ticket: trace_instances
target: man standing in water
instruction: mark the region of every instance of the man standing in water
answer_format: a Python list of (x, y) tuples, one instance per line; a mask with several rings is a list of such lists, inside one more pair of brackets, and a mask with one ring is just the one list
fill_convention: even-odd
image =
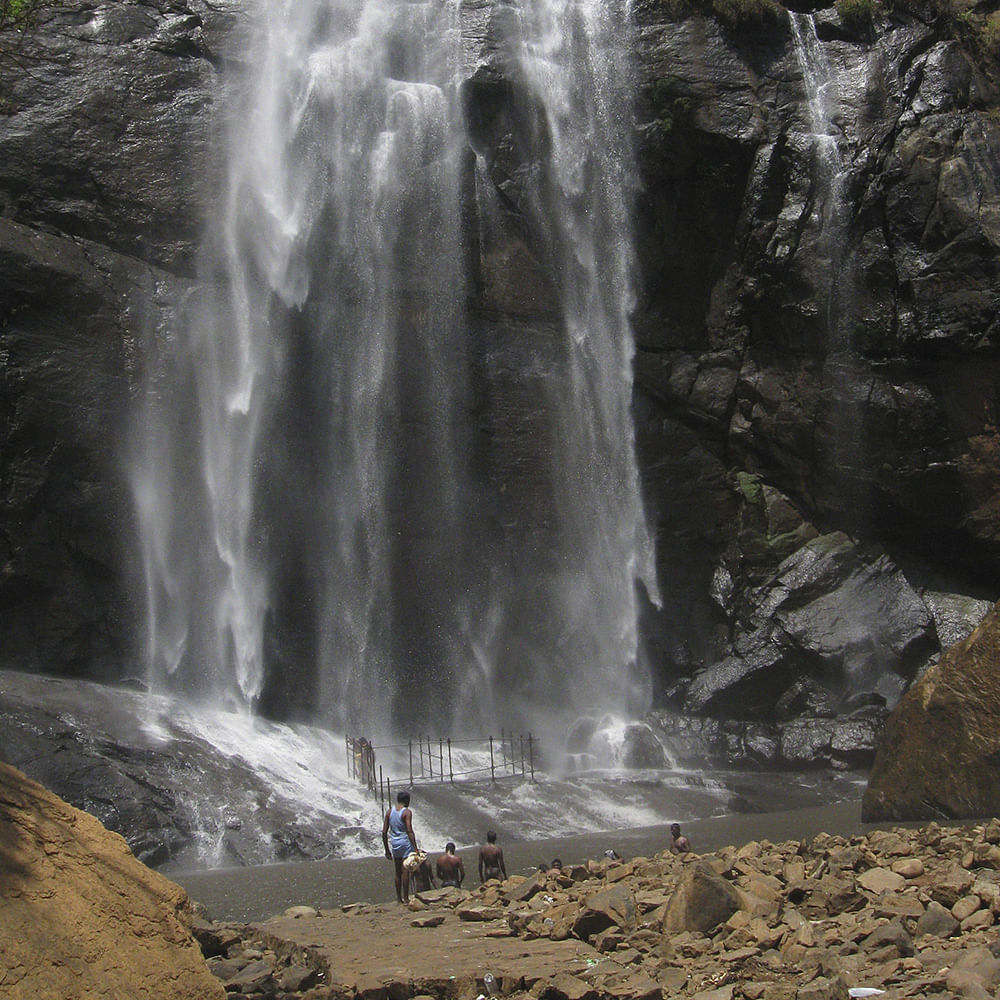
[(448, 842), (445, 849), (445, 853), (439, 856), (436, 863), (437, 876), (440, 880), (442, 887), (451, 886), (460, 888), (465, 876), (464, 865), (460, 856), (456, 854), (456, 845), (452, 842)]
[(382, 837), (385, 848), (385, 856), (395, 862), (395, 884), (398, 903), (408, 904), (410, 873), (404, 866), (403, 861), (410, 854), (418, 850), (415, 836), (412, 825), (412, 813), (409, 807), (410, 795), (405, 791), (400, 791), (397, 795), (397, 805), (386, 812), (383, 825)]
[(497, 834), (493, 830), (487, 832), (487, 843), (480, 848), (478, 861), (479, 875), (482, 883), (491, 878), (507, 878), (504, 862), (503, 851), (496, 844)]

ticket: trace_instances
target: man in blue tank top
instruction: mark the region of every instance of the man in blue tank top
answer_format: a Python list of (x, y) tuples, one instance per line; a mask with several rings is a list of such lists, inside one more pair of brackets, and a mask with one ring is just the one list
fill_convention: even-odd
[(410, 854), (418, 850), (416, 839), (412, 825), (412, 813), (409, 807), (410, 795), (405, 791), (400, 791), (397, 795), (397, 805), (386, 811), (383, 826), (382, 837), (385, 848), (385, 856), (395, 862), (395, 883), (398, 903), (408, 904), (410, 873), (403, 863), (404, 859)]

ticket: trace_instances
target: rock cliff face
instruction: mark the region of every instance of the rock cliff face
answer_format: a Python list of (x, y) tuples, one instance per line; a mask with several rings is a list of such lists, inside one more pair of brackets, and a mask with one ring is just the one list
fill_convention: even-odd
[[(727, 22), (698, 5), (639, 0), (634, 6), (638, 91), (635, 114), (642, 182), (636, 212), (639, 258), (635, 414), (647, 509), (655, 525), (663, 608), (647, 607), (642, 628), (666, 731), (728, 758), (769, 763), (856, 762), (869, 753), (885, 713), (939, 648), (965, 636), (983, 615), (1000, 560), (1000, 433), (997, 429), (1000, 184), (997, 90), (969, 27), (924, 4), (898, 5), (861, 26), (845, 22), (832, 6)], [(70, 4), (49, 12), (0, 75), (0, 345), (5, 361), (0, 390), (0, 592), (4, 665), (109, 679), (135, 674), (138, 608), (131, 503), (125, 485), (133, 401), (145, 342), (167, 343), (170, 314), (195, 283), (199, 231), (220, 165), (211, 131), (211, 105), (233, 78), (251, 21), (240, 2), (136, 0)], [(538, 152), (529, 145), (531, 99), (507, 76), (495, 37), (512, 10), (506, 3), (466, 0), (461, 9), (468, 62), (462, 93), (470, 140), (509, 207), (507, 231), (470, 251), (477, 286), (469, 321), (484, 352), (552, 320), (536, 313), (550, 280), (531, 250), (530, 218), (510, 195)]]
[(122, 837), (105, 830), (97, 819), (70, 806), (10, 766), (0, 763), (0, 894), (4, 915), (0, 935), (4, 959), (0, 990), (10, 1000), (41, 997), (80, 998), (129, 996), (149, 1000), (204, 1000), (226, 996), (221, 984), (210, 975), (191, 932), (191, 905), (184, 890), (135, 860)]

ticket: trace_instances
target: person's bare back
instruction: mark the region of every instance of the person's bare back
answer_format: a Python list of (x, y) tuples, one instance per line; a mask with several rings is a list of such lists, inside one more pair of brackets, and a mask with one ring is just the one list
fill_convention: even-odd
[(502, 849), (496, 845), (496, 835), (495, 831), (488, 831), (487, 836), (487, 843), (480, 848), (478, 861), (479, 873), (481, 883), (493, 878), (507, 878)]
[(690, 843), (687, 837), (682, 835), (680, 825), (676, 823), (671, 825), (671, 841), (670, 850), (672, 854), (683, 854), (691, 851)]
[(446, 845), (445, 853), (439, 856), (436, 863), (437, 875), (443, 887), (448, 886), (460, 887), (465, 875), (464, 865), (460, 856), (455, 853), (455, 845), (452, 841)]

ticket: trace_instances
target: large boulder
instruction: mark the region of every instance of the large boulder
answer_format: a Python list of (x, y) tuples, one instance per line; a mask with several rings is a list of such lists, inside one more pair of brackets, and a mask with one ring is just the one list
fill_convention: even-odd
[(706, 862), (696, 862), (685, 869), (667, 905), (663, 919), (663, 932), (668, 935), (691, 931), (702, 933), (709, 933), (743, 907), (743, 901), (737, 889), (719, 874)]
[(573, 924), (573, 933), (578, 937), (585, 940), (592, 935), (613, 926), (626, 930), (634, 929), (637, 918), (636, 902), (628, 886), (622, 883), (616, 883), (605, 889), (588, 897)]
[[(933, 619), (926, 605), (892, 561), (884, 554), (869, 555), (842, 531), (810, 538), (780, 562), (772, 576), (732, 604), (735, 633), (733, 653), (698, 674), (687, 691), (686, 706), (689, 712), (744, 718), (787, 716), (796, 704), (816, 715), (833, 715), (840, 702), (862, 693), (871, 693), (894, 705), (912, 676), (937, 645)], [(829, 690), (802, 682), (814, 670)]]
[(9, 765), (0, 762), (0, 904), (4, 914), (0, 926), (0, 951), (3, 955), (4, 975), (0, 984), (5, 1000), (35, 1000), (40, 997), (77, 998), (108, 996), (164, 1000), (209, 1000), (226, 996), (222, 985), (211, 975), (191, 931), (190, 903), (184, 890), (141, 864), (132, 856), (123, 838), (106, 830), (93, 816), (75, 809)]
[(1000, 814), (1000, 607), (998, 603), (970, 637), (947, 650), (910, 690), (888, 719), (863, 798), (862, 817), (865, 821), (912, 820), (940, 817), (971, 817)]

